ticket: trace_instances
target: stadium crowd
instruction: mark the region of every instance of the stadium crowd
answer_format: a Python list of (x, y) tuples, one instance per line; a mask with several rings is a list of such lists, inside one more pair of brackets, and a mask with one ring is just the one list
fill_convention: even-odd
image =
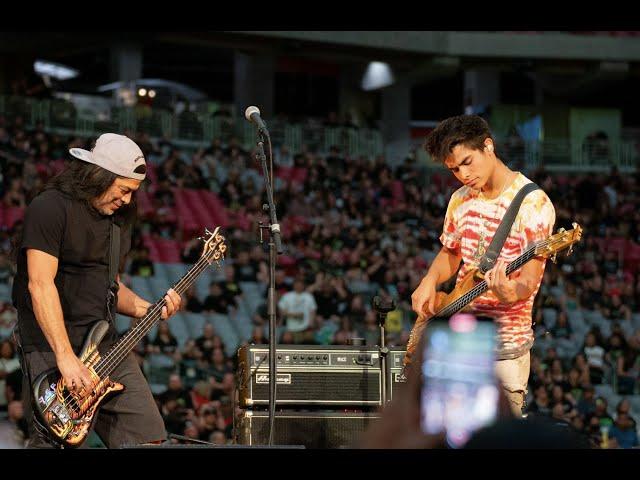
[[(286, 251), (279, 261), (276, 277), (279, 313), (279, 343), (347, 344), (352, 337), (363, 337), (369, 346), (379, 343), (377, 317), (370, 305), (373, 295), (396, 299), (398, 307), (387, 319), (388, 344), (405, 346), (414, 318), (409, 297), (440, 248), (439, 237), (448, 200), (458, 185), (448, 172), (420, 165), (412, 151), (394, 167), (383, 158), (352, 157), (334, 146), (327, 152), (289, 150), (286, 145), (274, 145), (275, 195)], [(527, 407), (528, 415), (548, 415), (591, 436), (594, 445), (610, 448), (638, 446), (637, 419), (640, 414), (640, 268), (640, 172), (623, 176), (614, 167), (607, 175), (550, 173), (541, 169), (529, 171), (523, 171), (546, 191), (556, 207), (556, 229), (577, 222), (584, 228), (584, 239), (570, 256), (559, 255), (556, 263), (548, 262), (534, 312), (534, 343)], [(160, 260), (146, 239), (177, 242), (181, 263), (192, 264), (200, 256), (201, 244), (176, 212), (177, 191), (210, 191), (218, 198), (229, 221), (224, 227), (230, 253), (221, 278), (211, 282), (205, 295), (193, 288), (185, 294), (182, 309), (193, 314), (234, 315), (246, 298), (245, 283), (256, 284), (263, 292), (268, 280), (265, 247), (259, 243), (259, 221), (268, 221), (263, 209), (263, 181), (252, 151), (235, 139), (189, 150), (139, 133), (125, 132), (139, 144), (151, 166), (150, 181), (142, 186), (140, 215), (124, 277), (129, 284), (135, 277), (156, 277)], [(91, 148), (92, 138), (68, 138), (45, 131), (41, 124), (30, 130), (22, 119), (0, 117), (0, 197), (2, 202), (0, 264), (0, 412), (23, 434), (20, 367), (10, 333), (17, 318), (10, 297), (14, 268), (10, 256), (12, 239), (19, 232), (23, 210), (48, 179), (64, 168), (70, 147)], [(201, 334), (182, 342), (175, 337), (169, 320), (135, 348), (143, 369), (152, 356), (165, 358), (171, 370), (164, 388), (156, 391), (156, 399), (169, 433), (216, 443), (232, 441), (236, 360), (212, 324), (205, 322)], [(252, 338), (241, 338), (244, 343), (267, 343), (267, 309), (262, 301), (249, 312), (253, 327)]]

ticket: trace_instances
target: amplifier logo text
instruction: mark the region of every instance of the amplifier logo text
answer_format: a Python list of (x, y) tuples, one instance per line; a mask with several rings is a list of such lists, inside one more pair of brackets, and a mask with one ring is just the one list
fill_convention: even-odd
[[(283, 373), (277, 373), (277, 384), (291, 385), (291, 374)], [(256, 384), (269, 384), (269, 374), (260, 373), (256, 375)]]

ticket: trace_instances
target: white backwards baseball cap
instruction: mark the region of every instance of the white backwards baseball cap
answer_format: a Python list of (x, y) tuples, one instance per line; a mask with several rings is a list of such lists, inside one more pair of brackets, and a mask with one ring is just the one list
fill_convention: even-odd
[(143, 181), (147, 173), (141, 173), (134, 171), (141, 165), (146, 165), (143, 153), (135, 142), (126, 136), (112, 133), (107, 133), (101, 135), (97, 140), (94, 148), (90, 151), (78, 148), (73, 148), (69, 150), (70, 154), (79, 159), (86, 162), (92, 163), (120, 176)]

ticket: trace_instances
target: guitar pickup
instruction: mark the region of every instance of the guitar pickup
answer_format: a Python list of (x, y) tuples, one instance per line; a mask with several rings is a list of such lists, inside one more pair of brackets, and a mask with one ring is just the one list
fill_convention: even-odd
[(65, 424), (72, 420), (71, 419), (68, 413), (66, 408), (61, 404), (60, 403), (56, 403), (53, 407), (51, 411), (53, 412), (60, 421), (60, 422)]
[(474, 275), (474, 279), (477, 281), (485, 280), (484, 279), (485, 277), (483, 273), (478, 269), (475, 273)]

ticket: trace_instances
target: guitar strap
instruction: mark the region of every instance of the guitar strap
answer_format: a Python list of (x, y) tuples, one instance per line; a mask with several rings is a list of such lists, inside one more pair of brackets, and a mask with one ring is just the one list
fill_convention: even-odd
[(115, 324), (115, 317), (117, 310), (117, 293), (119, 289), (119, 285), (116, 279), (119, 267), (120, 245), (120, 227), (114, 220), (112, 215), (111, 219), (109, 257), (109, 287), (107, 299), (107, 313), (108, 321)]
[(528, 194), (540, 188), (536, 183), (528, 183), (519, 190), (509, 206), (503, 218), (501, 223), (497, 229), (487, 250), (481, 259), (479, 265), (479, 269), (483, 275), (494, 266), (514, 222), (522, 202)]

